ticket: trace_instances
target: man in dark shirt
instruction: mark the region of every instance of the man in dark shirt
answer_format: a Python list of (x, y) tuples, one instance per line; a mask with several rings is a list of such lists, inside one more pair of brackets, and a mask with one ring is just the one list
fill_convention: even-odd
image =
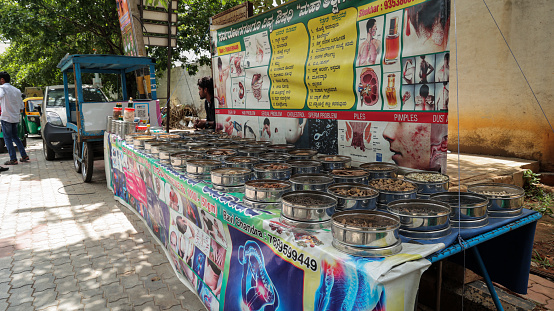
[(201, 99), (205, 99), (205, 105), (204, 103), (206, 114), (206, 120), (199, 120), (194, 123), (195, 128), (215, 128), (215, 115), (214, 96), (214, 92), (213, 81), (211, 77), (204, 77), (198, 80), (198, 85), (199, 95)]

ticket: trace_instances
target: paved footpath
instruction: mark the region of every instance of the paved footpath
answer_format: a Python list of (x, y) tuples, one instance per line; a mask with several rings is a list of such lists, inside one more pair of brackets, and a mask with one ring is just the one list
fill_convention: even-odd
[[(74, 171), (70, 157), (46, 162), (42, 152), (42, 140), (35, 138), (28, 138), (28, 152), (32, 161), (9, 167), (9, 171), (0, 173), (0, 310), (164, 310), (205, 310), (197, 296), (178, 280), (161, 247), (150, 235), (141, 220), (132, 212), (115, 201), (111, 192), (107, 189), (103, 161), (96, 161), (92, 183), (83, 184), (81, 176)], [(0, 154), (0, 164), (9, 159), (8, 154)]]

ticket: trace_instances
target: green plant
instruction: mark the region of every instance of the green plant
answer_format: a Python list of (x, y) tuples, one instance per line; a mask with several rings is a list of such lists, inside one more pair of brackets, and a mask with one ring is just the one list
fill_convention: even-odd
[(549, 260), (546, 256), (542, 257), (538, 252), (537, 250), (534, 250), (534, 254), (532, 258), (532, 261), (538, 264), (544, 268), (548, 268), (553, 267)]
[(554, 194), (550, 193), (546, 193), (541, 186), (540, 179), (540, 174), (535, 173), (529, 169), (524, 172), (524, 184), (525, 196), (527, 200), (531, 201), (529, 205), (532, 209), (539, 212), (544, 215), (552, 215), (553, 211), (552, 209), (554, 202)]
[(540, 183), (540, 174), (535, 173), (531, 170), (526, 170), (524, 173), (524, 188), (526, 192), (526, 197), (531, 198), (544, 195), (544, 193), (543, 189), (539, 187)]

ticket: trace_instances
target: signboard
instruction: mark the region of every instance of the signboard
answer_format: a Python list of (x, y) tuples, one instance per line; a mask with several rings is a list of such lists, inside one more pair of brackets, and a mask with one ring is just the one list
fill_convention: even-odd
[(433, 0), (294, 1), (242, 22), (212, 31), (212, 44), (214, 51), (212, 62), (218, 127), (233, 135), (252, 137), (277, 143), (290, 143), (303, 148), (316, 148), (320, 153), (350, 155), (354, 162), (394, 162), (405, 169), (440, 171), (445, 172), (448, 131), (449, 53), (450, 0)]
[[(177, 27), (175, 23), (177, 22), (177, 14), (174, 12), (178, 5), (177, 1), (171, 1), (171, 10), (171, 14), (168, 14), (168, 8), (166, 8), (160, 3), (153, 7), (151, 6), (146, 6), (145, 1), (143, 0), (143, 4), (145, 8), (142, 12), (142, 16), (144, 28), (144, 33), (143, 33), (145, 45), (154, 46), (163, 46), (167, 47), (170, 43), (172, 48), (176, 46), (176, 39)], [(168, 21), (172, 24), (169, 28)], [(168, 35), (172, 38), (169, 42)], [(163, 25), (159, 23), (163, 21)]]
[(124, 55), (131, 56), (139, 56), (139, 50), (133, 26), (132, 12), (131, 12), (129, 0), (116, 0), (119, 20), (120, 24), (120, 29), (122, 34), (124, 53)]
[(240, 22), (252, 16), (253, 14), (253, 6), (251, 2), (247, 1), (239, 5), (229, 9), (216, 15), (212, 17), (211, 24), (214, 25), (223, 25)]

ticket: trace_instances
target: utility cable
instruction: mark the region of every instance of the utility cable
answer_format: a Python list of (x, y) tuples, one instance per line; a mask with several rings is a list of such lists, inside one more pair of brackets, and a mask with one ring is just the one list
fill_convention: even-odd
[(506, 39), (497, 22), (489, 8), (485, 0), (483, 0), (483, 2), (488, 11), (496, 26), (503, 39), (511, 54), (518, 67), (526, 82), (542, 112), (553, 133), (554, 133), (554, 129), (547, 116), (545, 113), (543, 108), (538, 99), (527, 78), (520, 65), (511, 48)]

